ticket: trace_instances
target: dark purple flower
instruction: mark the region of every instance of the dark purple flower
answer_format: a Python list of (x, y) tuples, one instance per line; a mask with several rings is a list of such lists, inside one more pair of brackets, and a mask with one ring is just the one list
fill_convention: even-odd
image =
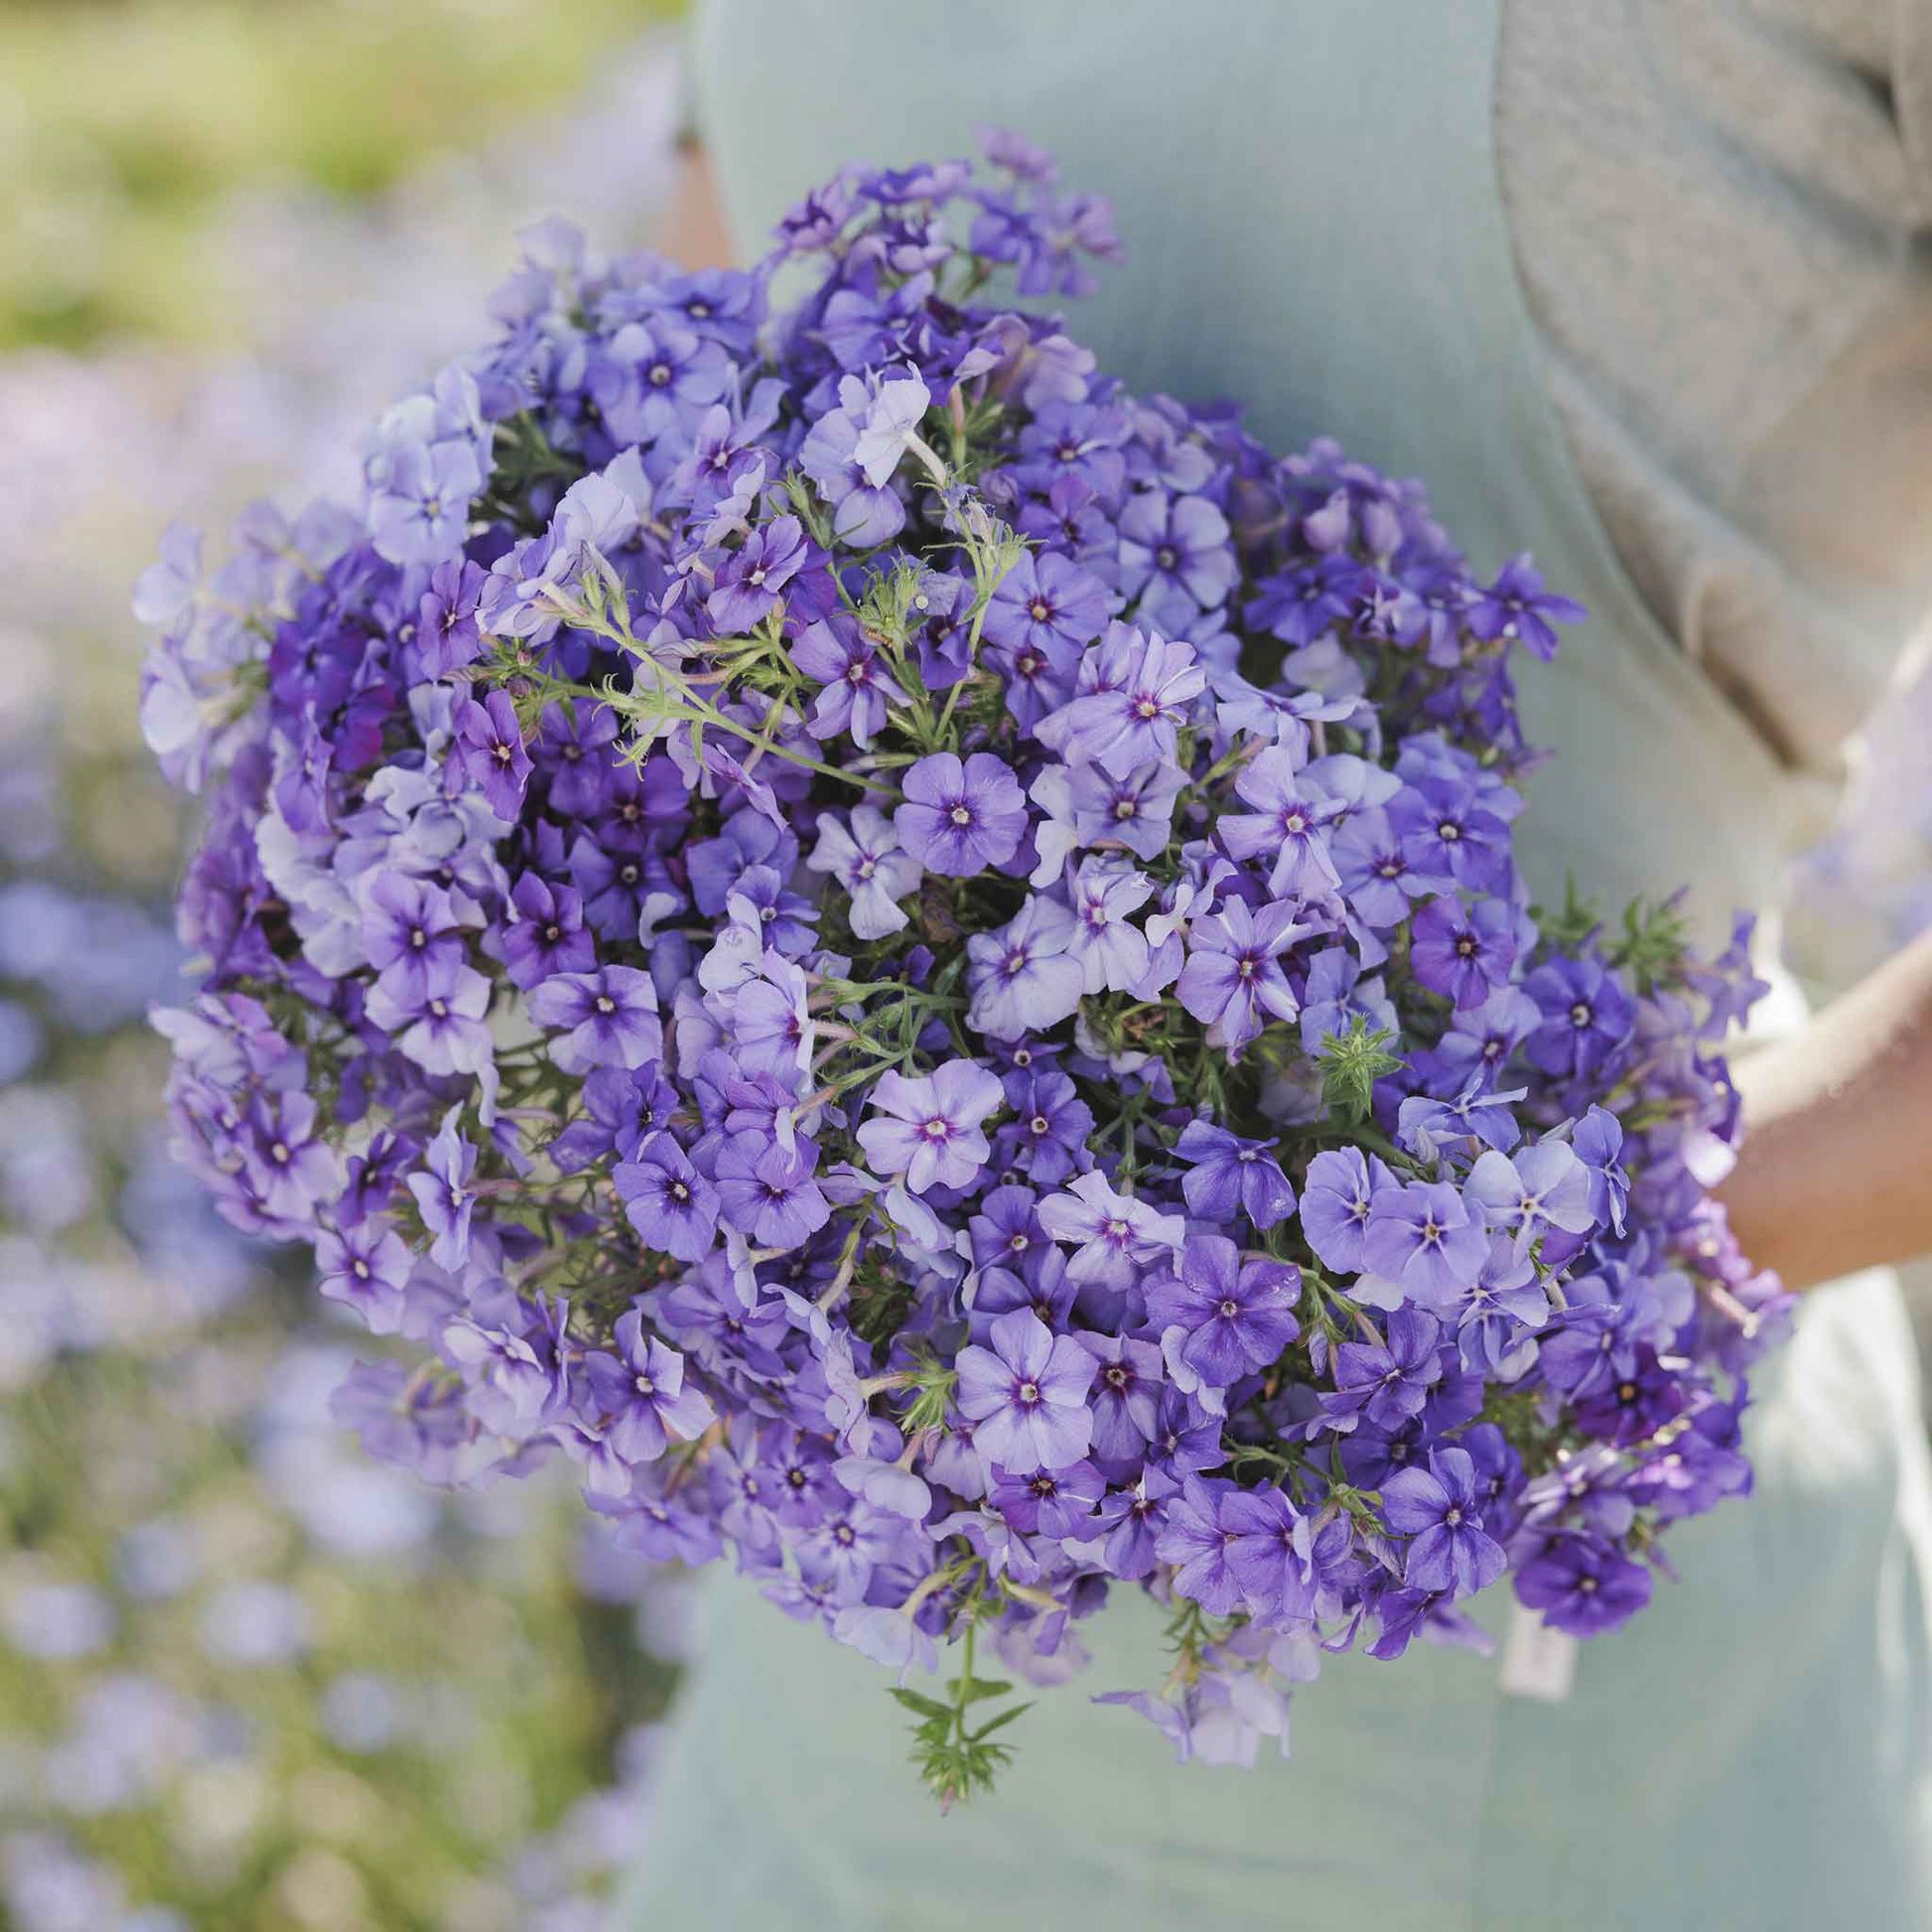
[(1258, 595), (1245, 606), (1244, 617), (1249, 625), (1267, 630), (1297, 648), (1311, 644), (1341, 621), (1350, 616), (1372, 576), (1350, 558), (1330, 555), (1293, 568), (1261, 582)]
[(435, 569), (419, 605), (415, 650), (424, 677), (443, 678), (475, 660), (483, 652), (483, 634), (478, 621), (478, 611), (486, 574), (478, 564), (462, 557), (446, 557)]
[(513, 885), (509, 900), (511, 915), (502, 928), (501, 943), (505, 969), (513, 983), (527, 992), (554, 975), (587, 973), (596, 966), (596, 943), (585, 928), (582, 897), (573, 887), (547, 880), (534, 873), (523, 873)]
[(1389, 1475), (1381, 1485), (1382, 1514), (1392, 1531), (1413, 1538), (1406, 1553), (1404, 1577), (1411, 1588), (1465, 1596), (1484, 1588), (1501, 1575), (1507, 1561), (1502, 1547), (1483, 1531), (1476, 1490), (1476, 1471), (1468, 1453), (1457, 1446), (1431, 1450), (1428, 1469), (1412, 1466)]
[(715, 1412), (703, 1393), (686, 1385), (684, 1357), (644, 1330), (640, 1311), (632, 1309), (617, 1320), (613, 1351), (590, 1351), (583, 1361), (584, 1378), (595, 1422), (625, 1463), (649, 1462), (664, 1453), (671, 1441), (694, 1441), (713, 1423)]
[(492, 812), (511, 824), (519, 818), (532, 763), (525, 750), (512, 699), (505, 691), (493, 690), (483, 699), (465, 698), (457, 709), (452, 754), (458, 768), (482, 791)]
[(1015, 1118), (998, 1130), (993, 1150), (997, 1166), (1021, 1169), (1032, 1182), (1042, 1187), (1053, 1187), (1087, 1164), (1086, 1143), (1095, 1123), (1093, 1113), (1079, 1097), (1072, 1079), (1055, 1067), (1009, 1072), (1003, 1083), (1007, 1103)]
[(1624, 1447), (1654, 1436), (1682, 1410), (1686, 1397), (1678, 1375), (1662, 1366), (1654, 1349), (1647, 1345), (1638, 1346), (1634, 1367), (1614, 1380), (1606, 1380), (1576, 1402), (1575, 1413), (1578, 1425), (1592, 1437)]
[(1266, 1260), (1242, 1261), (1236, 1243), (1217, 1234), (1187, 1238), (1175, 1276), (1148, 1282), (1146, 1292), (1150, 1323), (1162, 1330), (1171, 1361), (1173, 1353), (1208, 1387), (1227, 1388), (1242, 1376), (1270, 1367), (1301, 1331), (1294, 1311), (1300, 1293), (1300, 1271), (1291, 1264)]
[(1051, 1538), (1078, 1536), (1090, 1527), (1094, 1508), (1105, 1488), (1105, 1481), (1091, 1463), (1083, 1460), (1055, 1469), (1040, 1468), (1027, 1475), (1001, 1471), (988, 1499), (1013, 1529), (1025, 1535), (1038, 1535)]
[(1550, 1538), (1518, 1568), (1515, 1585), (1517, 1595), (1526, 1606), (1541, 1611), (1547, 1624), (1580, 1637), (1593, 1636), (1617, 1626), (1649, 1602), (1653, 1587), (1651, 1572), (1595, 1537), (1566, 1534)]
[(1358, 1416), (1379, 1428), (1391, 1431), (1422, 1411), (1431, 1389), (1443, 1376), (1439, 1351), (1441, 1327), (1435, 1316), (1421, 1310), (1401, 1308), (1388, 1314), (1386, 1340), (1341, 1342), (1334, 1350), (1335, 1389), (1322, 1395), (1322, 1407), (1334, 1417)]
[(1389, 815), (1401, 838), (1404, 857), (1419, 879), (1436, 892), (1449, 892), (1459, 887), (1472, 893), (1506, 893), (1511, 874), (1509, 820), (1491, 806), (1493, 796), (1519, 802), (1512, 793), (1486, 794), (1471, 777), (1425, 776), (1403, 789), (1390, 804)]
[(1635, 1016), (1635, 1006), (1615, 975), (1593, 953), (1576, 957), (1560, 957), (1533, 970), (1523, 982), (1523, 993), (1535, 1003), (1542, 1021), (1528, 1036), (1526, 1051), (1533, 1065), (1563, 1078), (1588, 1078), (1630, 1035)]
[(1266, 1142), (1244, 1140), (1205, 1119), (1195, 1119), (1185, 1127), (1174, 1148), (1178, 1159), (1191, 1164), (1182, 1181), (1183, 1193), (1190, 1213), (1204, 1220), (1227, 1222), (1243, 1211), (1256, 1229), (1265, 1231), (1291, 1215), (1297, 1205), (1294, 1190)]
[(1534, 569), (1527, 551), (1510, 560), (1491, 587), (1479, 595), (1464, 620), (1470, 631), (1485, 642), (1505, 637), (1521, 640), (1539, 659), (1553, 659), (1560, 641), (1553, 624), (1581, 622), (1588, 616), (1584, 606), (1571, 599), (1545, 591), (1542, 576)]
[(698, 1262), (712, 1249), (716, 1236), (720, 1196), (711, 1183), (697, 1171), (671, 1134), (660, 1131), (647, 1136), (631, 1161), (620, 1163), (613, 1171), (613, 1180), (629, 1222), (648, 1247), (687, 1262)]
[(1158, 1564), (1158, 1542), (1166, 1523), (1169, 1500), (1178, 1492), (1178, 1481), (1150, 1465), (1132, 1489), (1113, 1490), (1103, 1496), (1098, 1507), (1096, 1529), (1106, 1536), (1101, 1561), (1109, 1574), (1125, 1581), (1138, 1581), (1151, 1575)]
[(778, 607), (781, 593), (807, 559), (808, 547), (798, 518), (783, 514), (767, 525), (750, 531), (743, 544), (718, 566), (705, 609), (720, 633), (728, 636), (750, 632)]
[(1448, 995), (1458, 1010), (1478, 1007), (1505, 982), (1516, 955), (1515, 916), (1508, 903), (1485, 897), (1469, 907), (1453, 897), (1443, 896), (1430, 899), (1414, 917), (1410, 961), (1418, 979), (1430, 990)]
[(1092, 1454), (1104, 1464), (1128, 1464), (1141, 1456), (1157, 1431), (1162, 1377), (1161, 1352), (1152, 1342), (1082, 1331), (1079, 1338), (1098, 1363), (1092, 1400), (1093, 1426)]

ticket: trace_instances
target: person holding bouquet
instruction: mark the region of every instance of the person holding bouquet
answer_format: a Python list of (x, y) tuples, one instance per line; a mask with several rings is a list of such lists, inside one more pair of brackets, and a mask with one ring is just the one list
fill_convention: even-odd
[[(1137, 390), (1241, 400), (1246, 425), (1278, 450), (1326, 434), (1389, 473), (1427, 477), (1437, 513), (1486, 569), (1520, 550), (1591, 614), (1556, 660), (1521, 672), (1526, 735), (1556, 752), (1521, 828), (1531, 886), (1560, 903), (1568, 882), (1608, 903), (1680, 888), (1706, 938), (1736, 908), (1771, 908), (1793, 846), (1818, 827), (1848, 738), (1932, 605), (1932, 276), (1910, 243), (1932, 201), (1932, 38), (1918, 9), (1861, 0), (1603, 8), (1583, 0), (993, 0), (967, 9), (813, 0), (708, 0), (694, 38), (703, 136), (732, 243), (750, 249), (807, 184), (856, 155), (884, 164), (966, 151), (985, 122), (1050, 146), (1069, 180), (1107, 195), (1128, 252), (1073, 328)], [(749, 1586), (714, 1585), (712, 1628), (627, 1922), (794, 1927), (1167, 1924), (1546, 1932), (1932, 1924), (1932, 1498), (1911, 1338), (1889, 1265), (1932, 1246), (1932, 946), (1922, 943), (1814, 1019), (1781, 983), (1735, 1061), (1750, 1138), (1721, 1192), (1746, 1255), (1804, 1293), (1790, 1344), (1758, 1370), (1746, 1431), (1756, 1493), (1684, 1529), (1652, 1606), (1577, 1654), (1504, 1651), (1418, 1647), (1400, 1667), (1339, 1656), (1295, 1706), (1295, 1755), (1242, 1774), (1178, 1771), (1161, 1739), (1065, 1689), (1042, 1700), (1000, 1790), (939, 1818), (906, 1775), (901, 1735), (877, 1719), (874, 1667), (773, 1616)], [(1142, 1602), (1093, 1620), (1101, 1676), (1131, 1682), (1160, 1630)]]

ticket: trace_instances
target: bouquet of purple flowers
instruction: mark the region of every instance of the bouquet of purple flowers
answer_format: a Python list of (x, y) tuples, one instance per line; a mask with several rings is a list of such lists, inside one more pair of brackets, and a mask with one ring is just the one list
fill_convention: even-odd
[[(988, 294), (1078, 295), (1115, 244), (1103, 204), (1059, 190), (1045, 156), (1001, 136), (990, 163), (848, 171), (797, 207), (752, 272), (683, 274), (653, 257), (595, 264), (571, 230), (544, 228), (495, 305), (496, 338), (375, 426), (362, 506), (244, 517), (234, 558), (205, 582), (193, 538), (172, 531), (140, 599), (161, 629), (145, 673), (144, 727), (172, 776), (210, 799), (179, 910), (202, 990), (157, 1023), (175, 1044), (172, 1107), (185, 1153), (239, 1228), (315, 1245), (323, 1293), (422, 1353), (360, 1368), (337, 1404), (375, 1453), (466, 1484), (572, 1457), (593, 1507), (653, 1558), (734, 1559), (781, 1608), (897, 1670), (922, 1775), (945, 1799), (984, 1787), (1007, 1754), (1008, 1685), (980, 1673), (979, 1638), (1023, 1677), (1061, 1676), (1112, 1586), (1144, 1587), (1173, 1613), (1166, 1689), (1129, 1696), (1192, 1756), (1250, 1756), (1326, 1650), (1481, 1638), (1463, 1604), (1500, 1578), (1558, 1629), (1594, 1634), (1645, 1604), (1667, 1525), (1749, 1487), (1738, 1417), (1785, 1298), (1740, 1257), (1708, 1193), (1737, 1127), (1719, 1042), (1754, 996), (1743, 932), (1715, 964), (1691, 957), (1668, 898), (1605, 928), (1587, 906), (1533, 907), (1511, 851), (1525, 765), (1508, 661), (1581, 614), (1519, 558), (1488, 584), (1472, 576), (1413, 483), (1392, 483), (1325, 443), (1279, 458), (1222, 410), (1130, 395), (1054, 319)], [(964, 1644), (950, 1687), (906, 1684), (946, 1638)]]

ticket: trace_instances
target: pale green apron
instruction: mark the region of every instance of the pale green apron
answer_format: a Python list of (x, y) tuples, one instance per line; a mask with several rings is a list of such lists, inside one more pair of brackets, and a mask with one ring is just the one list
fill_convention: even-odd
[[(1583, 1647), (1570, 1700), (1554, 1705), (1505, 1694), (1494, 1659), (1419, 1647), (1394, 1666), (1344, 1657), (1295, 1700), (1293, 1758), (1248, 1772), (1180, 1769), (1152, 1727), (1086, 1695), (1159, 1681), (1158, 1619), (1127, 1591), (1092, 1625), (1093, 1668), (1043, 1697), (1014, 1734), (1020, 1759), (994, 1799), (940, 1821), (915, 1788), (881, 1672), (724, 1579), (708, 1588), (708, 1651), (689, 1688), (654, 1829), (621, 1918), (635, 1928), (1170, 1927), (1523, 1932), (1932, 1928), (1932, 1740), (1922, 1570), (1932, 1550), (1932, 1507), (1910, 1336), (1891, 1276), (1875, 1272), (1816, 1293), (1751, 1422), (1759, 1492), (1671, 1538), (1683, 1579), (1625, 1630)], [(1254, 428), (1278, 449), (1325, 432), (1389, 472), (1426, 477), (1441, 518), (1482, 567), (1529, 547), (1552, 583), (1592, 609), (1552, 671), (1525, 674), (1529, 734), (1560, 753), (1522, 829), (1533, 884), (1560, 893), (1566, 871), (1606, 900), (1691, 884), (1707, 940), (1774, 891), (1796, 798), (1756, 739), (1656, 625), (1614, 558), (1552, 419), (1500, 203), (1490, 131), (1498, 0), (724, 1), (702, 8), (695, 52), (701, 112), (742, 253), (800, 191), (849, 159), (897, 162), (969, 152), (976, 123), (1007, 124), (1057, 152), (1069, 183), (1109, 194), (1130, 258), (1071, 327), (1137, 387), (1244, 400)]]

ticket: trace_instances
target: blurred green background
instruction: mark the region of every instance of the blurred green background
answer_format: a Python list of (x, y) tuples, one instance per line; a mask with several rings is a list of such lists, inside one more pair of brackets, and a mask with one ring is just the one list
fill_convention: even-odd
[(388, 190), (438, 152), (460, 151), (574, 94), (605, 56), (680, 10), (675, 0), (5, 0), (0, 6), (0, 349), (35, 343), (78, 347), (115, 332), (196, 343), (240, 341), (232, 309), (200, 257), (208, 224), (224, 199), (240, 187), (301, 182), (349, 200)]

